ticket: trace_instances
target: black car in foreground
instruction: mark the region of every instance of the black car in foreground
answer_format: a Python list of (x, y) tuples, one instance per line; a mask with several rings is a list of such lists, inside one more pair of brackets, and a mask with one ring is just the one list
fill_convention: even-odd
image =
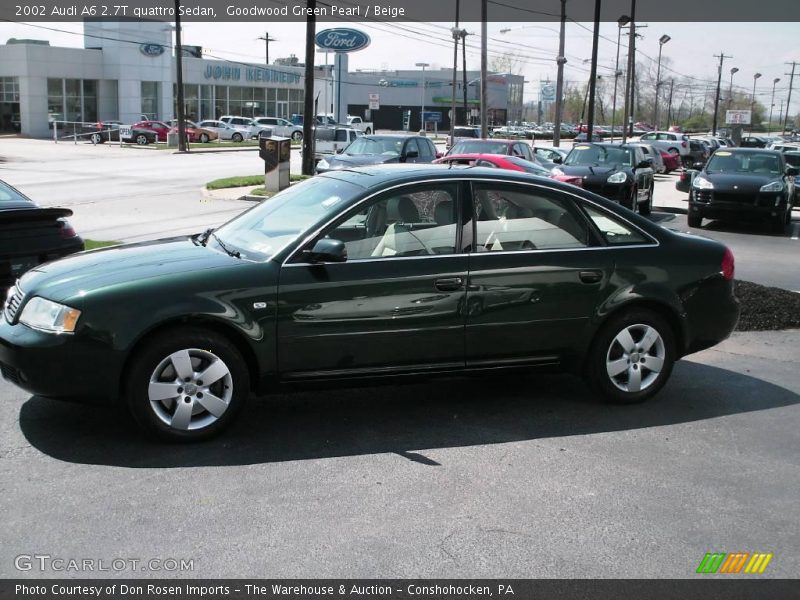
[(426, 137), (417, 135), (367, 135), (358, 137), (339, 153), (323, 157), (316, 165), (317, 173), (324, 173), (329, 171), (369, 165), (400, 163), (429, 163), (437, 158), (437, 150), (432, 141)]
[(654, 185), (654, 172), (651, 162), (646, 159), (641, 147), (627, 144), (576, 144), (561, 165), (553, 169), (553, 173), (559, 175), (570, 175), (582, 177), (584, 188), (612, 200), (633, 211), (637, 210), (644, 215), (649, 215), (652, 209)]
[(692, 227), (701, 227), (703, 218), (727, 220), (765, 220), (771, 222), (776, 232), (782, 232), (791, 220), (791, 211), (795, 194), (794, 178), (798, 173), (798, 168), (787, 165), (785, 158), (781, 152), (771, 150), (738, 148), (717, 150), (693, 180), (689, 198), (688, 224)]
[(0, 181), (0, 298), (5, 298), (5, 293), (24, 272), (44, 262), (83, 250), (85, 245), (66, 218), (72, 215), (72, 210), (64, 208), (43, 208), (36, 205), (33, 201), (5, 182)]
[(737, 323), (739, 308), (733, 289), (734, 266), (732, 253), (720, 242), (667, 230), (603, 198), (567, 184), (527, 174), (488, 168), (455, 169), (442, 165), (398, 165), (343, 170), (311, 178), (259, 204), (215, 230), (201, 234), (85, 252), (35, 269), (22, 277), (8, 298), (0, 324), (0, 365), (4, 377), (29, 392), (47, 397), (124, 403), (144, 430), (176, 441), (210, 437), (230, 423), (250, 395), (286, 385), (350, 383), (402, 377), (559, 368), (585, 377), (596, 395), (616, 403), (642, 402), (665, 385), (675, 360), (724, 340)]

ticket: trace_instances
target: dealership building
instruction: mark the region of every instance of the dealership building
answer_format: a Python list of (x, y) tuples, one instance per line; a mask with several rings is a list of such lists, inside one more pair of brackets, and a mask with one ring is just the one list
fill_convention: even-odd
[[(52, 122), (81, 123), (118, 119), (128, 124), (145, 118), (164, 120), (175, 118), (176, 60), (172, 52), (172, 28), (168, 23), (147, 21), (102, 22), (84, 21), (84, 48), (53, 47), (46, 41), (13, 39), (0, 46), (0, 132), (15, 132), (34, 137), (52, 136)], [(440, 129), (448, 128), (452, 91), (452, 70), (368, 71), (349, 71), (347, 54), (331, 52), (331, 60), (315, 69), (314, 96), (320, 113), (333, 112), (341, 122), (348, 113), (369, 118), (380, 129), (419, 129), (422, 105)], [(200, 47), (184, 47), (183, 75), (186, 116), (193, 120), (213, 119), (225, 115), (289, 117), (302, 114), (305, 90), (303, 66), (286, 60), (270, 65), (218, 60), (203, 53)], [(524, 80), (520, 75), (490, 74), (487, 84), (489, 124), (500, 124), (521, 119)], [(467, 72), (467, 108), (465, 113), (461, 72), (456, 89), (458, 123), (475, 120), (480, 98), (479, 72)]]

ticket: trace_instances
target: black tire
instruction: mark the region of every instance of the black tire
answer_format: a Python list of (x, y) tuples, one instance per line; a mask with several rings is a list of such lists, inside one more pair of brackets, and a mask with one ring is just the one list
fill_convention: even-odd
[(232, 141), (238, 143), (243, 141), (243, 138), (242, 134), (237, 132), (237, 133), (232, 134)]
[(687, 219), (689, 227), (697, 228), (701, 228), (703, 219), (702, 215), (698, 214), (690, 210)]
[(632, 188), (630, 196), (624, 201), (622, 205), (634, 212), (636, 212), (636, 208), (638, 203), (637, 201), (638, 197), (638, 190), (635, 184)]
[(373, 131), (369, 128), (367, 128), (364, 133), (366, 134), (364, 135), (370, 135), (372, 132)]
[(211, 140), (210, 139), (209, 135), (206, 133), (201, 133), (199, 137), (199, 141), (202, 143), (207, 143)]
[(654, 185), (652, 185), (649, 191), (648, 200), (644, 203), (639, 205), (639, 213), (644, 216), (651, 215), (653, 203)]
[(302, 140), (303, 138), (303, 133), (299, 131), (294, 131), (291, 136), (292, 140), (296, 141), (297, 142)]
[[(157, 335), (136, 351), (126, 371), (123, 392), (128, 409), (137, 423), (147, 434), (169, 441), (190, 442), (209, 438), (219, 433), (232, 422), (245, 402), (249, 393), (249, 374), (240, 352), (227, 338), (215, 332), (197, 327), (181, 327)], [(170, 358), (173, 354), (181, 358), (185, 357), (191, 362), (185, 363), (192, 372), (188, 382), (180, 382), (179, 370)], [(226, 368), (226, 374), (209, 383), (200, 380), (200, 375), (213, 363), (218, 370)], [(150, 398), (151, 383), (163, 386), (166, 395), (162, 400)], [(169, 424), (181, 418), (187, 419), (185, 428)], [(212, 406), (221, 413), (215, 416), (205, 406)], [(170, 397), (173, 385), (175, 397)]]
[(149, 142), (148, 137), (144, 134), (137, 134), (134, 139), (135, 139), (135, 143), (139, 145), (147, 145)]
[[(783, 234), (785, 231), (787, 223), (786, 215), (780, 215), (772, 222), (772, 229), (774, 233), (779, 234)], [(789, 221), (791, 218), (789, 215)]]
[[(597, 333), (587, 357), (586, 370), (586, 380), (592, 390), (608, 402), (616, 404), (632, 404), (642, 402), (653, 396), (664, 386), (670, 375), (676, 356), (675, 335), (667, 321), (654, 311), (642, 308), (633, 308), (613, 316)], [(648, 343), (647, 331), (655, 331), (659, 337), (648, 350), (634, 351), (629, 354), (625, 353), (621, 344), (616, 339), (623, 331), (628, 331), (635, 348), (640, 348)], [(630, 391), (622, 388), (636, 385), (632, 378), (638, 372), (642, 389)], [(619, 364), (625, 369), (614, 378), (609, 373), (609, 366)], [(655, 367), (660, 364), (657, 372), (647, 369), (648, 362)]]
[(104, 141), (102, 134), (98, 133), (95, 133), (91, 134), (90, 139), (94, 144), (102, 144)]

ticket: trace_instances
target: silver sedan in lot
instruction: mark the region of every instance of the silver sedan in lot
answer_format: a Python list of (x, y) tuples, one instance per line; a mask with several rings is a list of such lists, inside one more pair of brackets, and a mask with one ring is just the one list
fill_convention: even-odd
[(217, 132), (219, 140), (230, 140), (236, 142), (242, 142), (245, 138), (245, 134), (240, 130), (222, 121), (216, 120), (205, 120), (198, 123), (198, 127), (211, 130)]

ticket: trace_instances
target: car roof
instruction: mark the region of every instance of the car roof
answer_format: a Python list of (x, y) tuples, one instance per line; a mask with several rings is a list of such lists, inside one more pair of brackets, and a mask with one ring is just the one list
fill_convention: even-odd
[(783, 156), (781, 152), (776, 150), (772, 150), (764, 148), (746, 148), (734, 147), (732, 148), (726, 148), (718, 150), (715, 154), (717, 154), (720, 150), (723, 152), (741, 154), (752, 154), (756, 153), (761, 154), (771, 154), (777, 156)]
[[(431, 177), (439, 179), (452, 177), (462, 179), (466, 176), (487, 179), (513, 180), (523, 182), (531, 182), (552, 181), (543, 177), (515, 171), (485, 167), (471, 167), (467, 169), (452, 169), (450, 165), (429, 163), (399, 163), (356, 167), (331, 171), (316, 176), (319, 177), (331, 177), (345, 180), (365, 188), (383, 187), (386, 183), (411, 183)], [(574, 187), (563, 183), (563, 189), (573, 191)], [(505, 159), (506, 155), (499, 155)]]

